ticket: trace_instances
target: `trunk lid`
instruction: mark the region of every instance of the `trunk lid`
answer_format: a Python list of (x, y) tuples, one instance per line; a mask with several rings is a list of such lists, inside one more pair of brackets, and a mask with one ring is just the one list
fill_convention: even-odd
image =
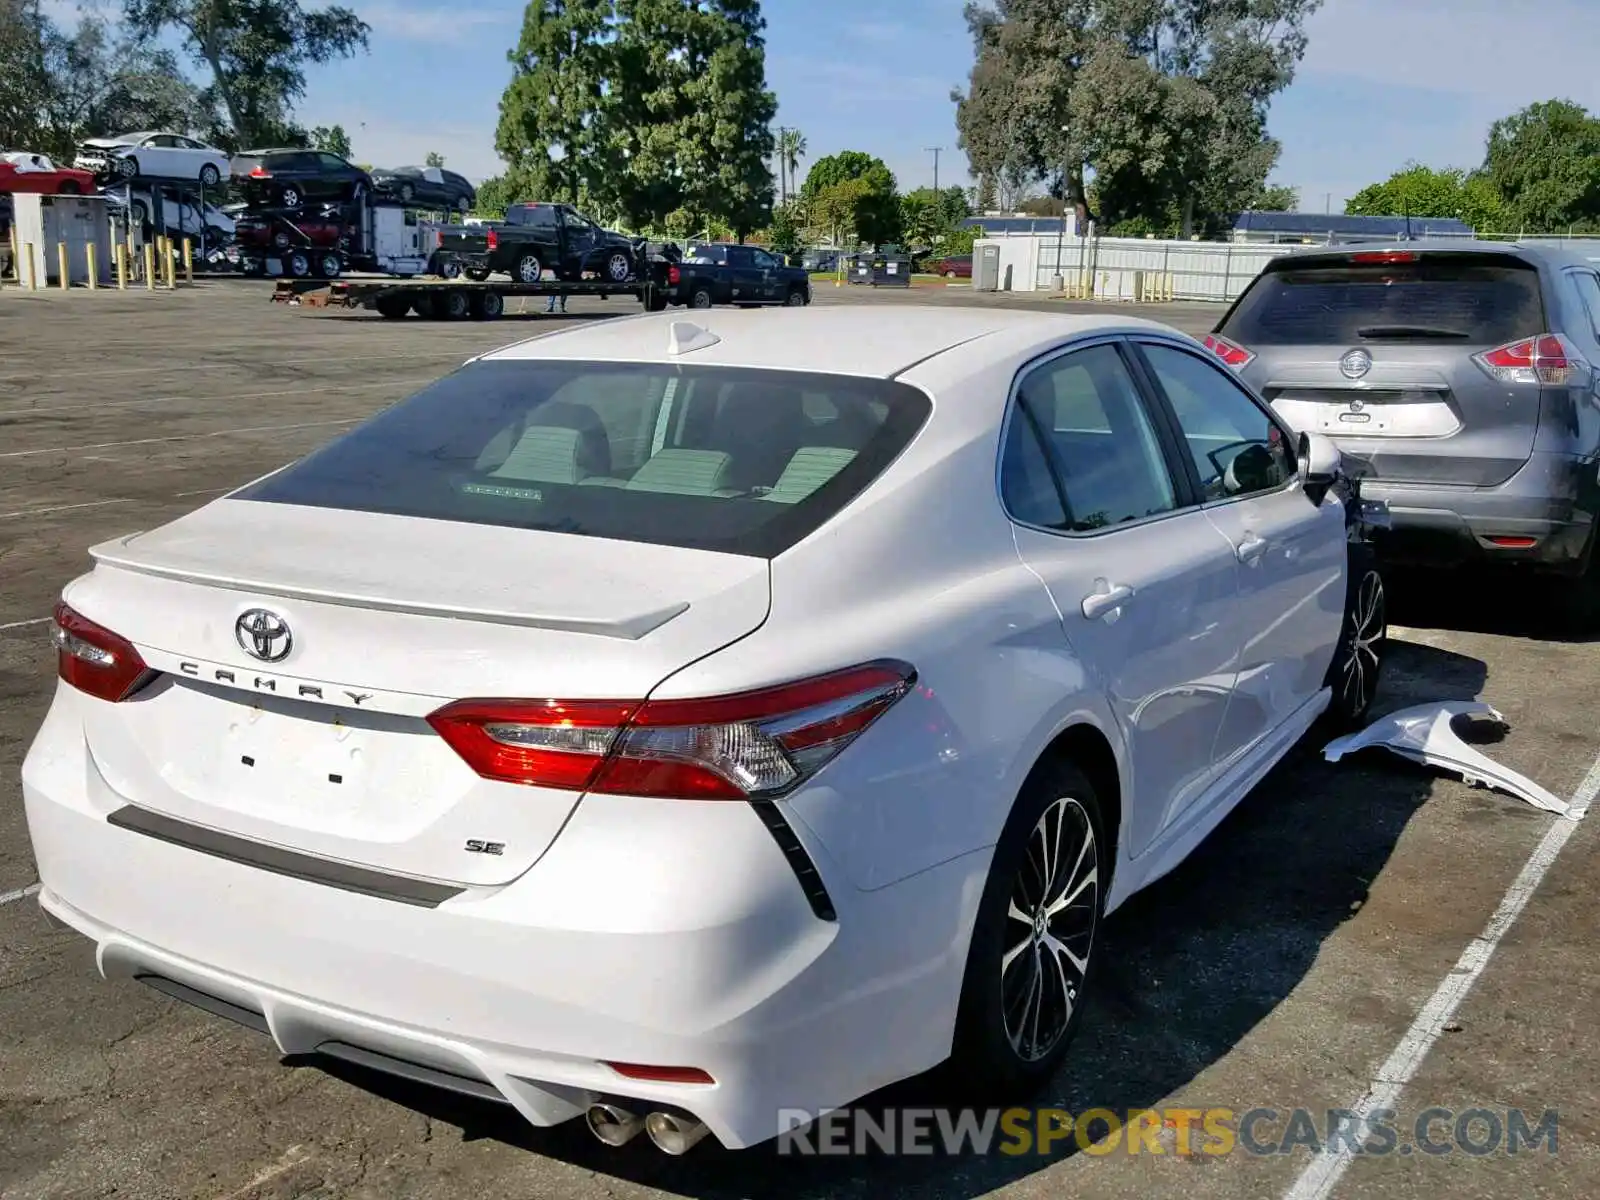
[(1254, 355), (1240, 372), (1295, 429), (1327, 433), (1366, 474), (1382, 480), (1417, 484), (1482, 487), (1501, 484), (1525, 464), (1533, 450), (1541, 409), (1540, 389), (1500, 384), (1479, 367), (1472, 356), (1547, 331), (1540, 279), (1535, 265), (1511, 253), (1406, 248), (1290, 255), (1268, 266), (1219, 325), (1217, 334)]
[[(424, 716), (452, 700), (474, 697), (638, 699), (678, 668), (751, 632), (765, 620), (769, 602), (768, 565), (763, 559), (545, 532), (278, 504), (220, 500), (164, 528), (94, 547), (95, 570), (68, 589), (68, 603), (129, 639), (162, 678), (133, 700), (90, 706), (85, 730), (91, 756), (112, 797), (180, 820), (327, 859), (419, 878), (480, 885), (507, 883), (533, 866), (565, 822), (579, 794), (483, 780), (427, 725)], [(235, 634), (239, 616), (263, 608), (287, 623), (293, 640), (279, 662), (252, 658)], [(500, 855), (468, 852), (468, 841), (499, 843)]]

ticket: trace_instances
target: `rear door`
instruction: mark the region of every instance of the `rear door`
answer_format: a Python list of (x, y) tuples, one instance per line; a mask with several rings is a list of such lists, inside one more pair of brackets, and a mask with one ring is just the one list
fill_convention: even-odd
[(1537, 266), (1513, 253), (1402, 249), (1288, 256), (1269, 265), (1223, 319), (1216, 333), (1249, 359), (1239, 372), (1295, 430), (1320, 431), (1334, 438), (1353, 464), (1382, 482), (1487, 487), (1505, 482), (1529, 459), (1538, 427), (1540, 405), (1537, 390), (1505, 388), (1472, 358), (1550, 330)]
[(1238, 607), (1239, 567), (1229, 542), (1207, 518), (1186, 486), (1179, 448), (1141, 392), (1132, 363), (1116, 341), (1061, 352), (1029, 368), (1019, 380), (1008, 421), (1001, 473), (1002, 498), (1014, 522), (1018, 553), (1050, 590), (1074, 654), (1094, 673), (1128, 743), (1134, 800), (1126, 804), (1130, 850), (1140, 854), (1216, 777), (1211, 753), (1235, 683), (1234, 659), (1248, 623)]
[(1314, 504), (1299, 481), (1291, 435), (1225, 368), (1198, 349), (1163, 340), (1139, 339), (1139, 349), (1150, 376), (1169, 406), (1187, 451), (1187, 466), (1207, 517), (1228, 540), (1240, 565), (1238, 611), (1243, 635), (1237, 647), (1237, 680), (1212, 754), (1224, 769), (1282, 726), (1321, 690), (1342, 620), (1347, 549), (1344, 510), (1336, 495)]

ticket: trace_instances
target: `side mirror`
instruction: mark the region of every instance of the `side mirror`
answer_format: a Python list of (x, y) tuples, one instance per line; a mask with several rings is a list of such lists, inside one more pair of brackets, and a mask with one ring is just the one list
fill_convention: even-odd
[(1301, 484), (1314, 503), (1321, 504), (1328, 491), (1343, 474), (1342, 454), (1334, 442), (1323, 434), (1312, 432), (1301, 432), (1299, 439), (1298, 465)]

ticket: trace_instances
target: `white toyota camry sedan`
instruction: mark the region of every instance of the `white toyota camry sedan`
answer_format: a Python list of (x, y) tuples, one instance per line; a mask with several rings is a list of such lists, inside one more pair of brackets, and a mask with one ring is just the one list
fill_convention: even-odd
[(1104, 914), (1179, 863), (1320, 716), (1360, 717), (1371, 700), (1384, 638), (1382, 582), (1367, 557), (1336, 450), (1314, 434), (1298, 438), (1196, 341), (1151, 322), (981, 308), (837, 307), (634, 317), (568, 329), (482, 356), (315, 452), (165, 526), (100, 545), (55, 609), (58, 691), (22, 770), (46, 913), (93, 939), (106, 977), (130, 977), (266, 1032), (284, 1054), (324, 1054), (508, 1103), (537, 1126), (581, 1118), (614, 1144), (643, 1130), (675, 1153), (709, 1133), (731, 1148), (777, 1136), (782, 1109), (821, 1112), (954, 1058), (976, 1095), (1022, 1094), (1051, 1075), (1079, 1022)]

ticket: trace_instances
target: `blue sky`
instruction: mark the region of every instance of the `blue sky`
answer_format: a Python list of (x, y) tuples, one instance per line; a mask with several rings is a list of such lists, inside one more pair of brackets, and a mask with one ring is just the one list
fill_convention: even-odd
[[(1592, 61), (1600, 39), (1600, 7), (1591, 0), (1328, 0), (1309, 24), (1310, 47), (1296, 82), (1274, 103), (1269, 126), (1285, 147), (1272, 181), (1299, 187), (1304, 210), (1339, 209), (1352, 193), (1414, 159), (1437, 166), (1477, 164), (1489, 122), (1529, 102), (1563, 95), (1600, 112), (1600, 74)], [(768, 81), (780, 100), (779, 124), (797, 126), (807, 137), (810, 160), (840, 149), (863, 149), (885, 159), (905, 189), (933, 182), (933, 146), (942, 146), (940, 182), (967, 182), (947, 93), (964, 80), (972, 58), (958, 0), (766, 0)], [(516, 43), (523, 5), (510, 0), (343, 0), (373, 26), (370, 53), (351, 61), (314, 68), (298, 116), (306, 125), (341, 123), (350, 132), (358, 160), (386, 166), (418, 162), (431, 149), (471, 177), (481, 178), (501, 168), (492, 146), (500, 95), (510, 74), (503, 53)]]

